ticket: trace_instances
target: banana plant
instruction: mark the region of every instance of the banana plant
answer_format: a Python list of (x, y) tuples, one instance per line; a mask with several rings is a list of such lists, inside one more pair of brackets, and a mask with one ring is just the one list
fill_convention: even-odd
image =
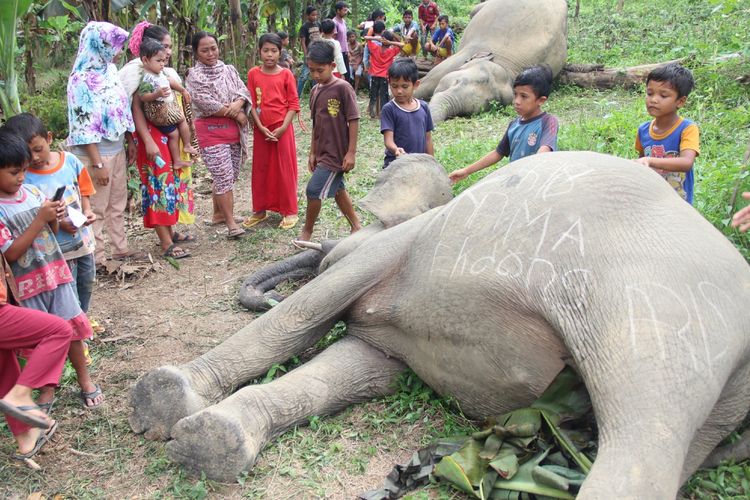
[(18, 78), (15, 66), (17, 48), (16, 33), (17, 21), (25, 16), (31, 5), (31, 0), (5, 0), (3, 6), (0, 10), (0, 79), (0, 103), (5, 119), (21, 112), (17, 83)]

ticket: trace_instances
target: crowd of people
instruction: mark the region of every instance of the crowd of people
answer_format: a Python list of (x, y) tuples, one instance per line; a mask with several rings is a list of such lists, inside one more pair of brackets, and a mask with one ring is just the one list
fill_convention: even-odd
[[(234, 67), (221, 61), (218, 37), (202, 31), (192, 38), (194, 64), (184, 81), (168, 64), (173, 47), (167, 28), (142, 22), (130, 32), (106, 22), (91, 22), (84, 28), (68, 85), (69, 134), (64, 152), (51, 149), (53, 138), (39, 118), (25, 112), (8, 120), (0, 130), (0, 246), (3, 275), (0, 281), (0, 411), (5, 413), (18, 447), (15, 459), (28, 460), (49, 440), (58, 426), (50, 416), (66, 356), (76, 371), (83, 407), (92, 409), (104, 403), (104, 394), (88, 373), (86, 343), (97, 324), (88, 318), (96, 267), (107, 259), (105, 231), (112, 259), (137, 259), (145, 256), (129, 247), (123, 220), (127, 197), (127, 164), (135, 162), (140, 176), (143, 224), (154, 231), (165, 257), (177, 259), (191, 257), (186, 245), (196, 241), (196, 235), (173, 230), (177, 223), (193, 223), (192, 160), (199, 154), (213, 178), (211, 224), (226, 226), (226, 238), (237, 239), (276, 211), (283, 217), (278, 227), (290, 231), (298, 225), (298, 166), (294, 122), (301, 110), (300, 97), (309, 79), (313, 82), (309, 103), (312, 128), (308, 167), (312, 174), (305, 189), (307, 208), (298, 240), (310, 240), (324, 199), (333, 198), (355, 233), (361, 226), (345, 186), (345, 173), (355, 168), (360, 116), (356, 90), (366, 80), (370, 88), (369, 115), (379, 119), (384, 146), (383, 169), (404, 153), (434, 154), (432, 118), (427, 103), (414, 97), (420, 77), (413, 56), (423, 50), (447, 58), (457, 43), (446, 19), (432, 0), (421, 1), (417, 23), (408, 9), (394, 30), (386, 30), (384, 13), (377, 9), (361, 27), (361, 36), (347, 28), (348, 5), (338, 2), (333, 18), (319, 23), (317, 9), (309, 6), (300, 35), (303, 62), (296, 78), (287, 34), (267, 33), (259, 38), (260, 65), (249, 70), (245, 82)], [(659, 172), (688, 203), (692, 203), (694, 162), (700, 151), (698, 126), (678, 114), (695, 84), (690, 71), (676, 63), (651, 71), (646, 82), (646, 108), (652, 119), (639, 126), (634, 142), (639, 162)], [(545, 66), (533, 66), (519, 73), (513, 84), (515, 117), (495, 150), (449, 176), (454, 183), (507, 157), (512, 160), (557, 150), (558, 119), (542, 110), (550, 94), (553, 73)], [(249, 155), (249, 130), (252, 126), (252, 215), (244, 219), (234, 215), (234, 186)], [(118, 71), (113, 61), (127, 44), (133, 58)], [(737, 213), (734, 224), (744, 230), (750, 228), (750, 208)], [(21, 371), (18, 355), (27, 360)], [(33, 400), (32, 389), (41, 390)]]

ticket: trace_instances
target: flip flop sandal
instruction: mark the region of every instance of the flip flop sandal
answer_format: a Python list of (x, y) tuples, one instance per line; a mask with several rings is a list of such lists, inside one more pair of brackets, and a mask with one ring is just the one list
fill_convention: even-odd
[(50, 401), (45, 403), (37, 403), (37, 405), (45, 414), (50, 415), (52, 411), (52, 409), (56, 401), (56, 398), (54, 398)]
[(291, 229), (297, 225), (299, 219), (297, 215), (292, 215), (288, 216), (285, 216), (282, 220), (279, 225), (279, 228), (286, 229)]
[(103, 394), (102, 390), (98, 384), (95, 384), (95, 391), (86, 392), (82, 390), (80, 393), (80, 396), (83, 402), (83, 407), (86, 409), (92, 409), (97, 408), (103, 404), (104, 400), (97, 404), (91, 405), (87, 405), (87, 400), (91, 400), (92, 402), (99, 396)]
[(89, 318), (89, 322), (92, 329), (94, 333), (98, 335), (102, 334), (106, 332), (106, 328), (103, 326), (96, 320), (90, 317)]
[(44, 429), (48, 428), (50, 423), (47, 419), (34, 415), (28, 412), (35, 410), (42, 410), (38, 405), (18, 406), (13, 405), (4, 401), (0, 400), (0, 411), (12, 417), (21, 422), (31, 426)]
[[(204, 221), (203, 220), (203, 224), (207, 226), (213, 226), (224, 225), (226, 221), (214, 221), (209, 219)], [(233, 218), (235, 223), (240, 224), (246, 219), (236, 216)]]
[(266, 213), (261, 216), (257, 215), (253, 215), (242, 223), (242, 226), (247, 229), (251, 228), (262, 222), (268, 218), (268, 214)]
[(198, 241), (197, 237), (191, 234), (187, 233), (181, 233), (174, 231), (172, 238), (172, 242), (176, 244), (179, 243), (194, 243)]
[(181, 259), (186, 258), (191, 256), (191, 253), (181, 248), (175, 243), (171, 244), (163, 254), (163, 257), (167, 258), (167, 257), (175, 259)]
[(240, 228), (234, 228), (236, 229), (229, 230), (227, 234), (227, 238), (230, 239), (238, 239), (245, 235), (246, 233), (244, 229)]
[(22, 454), (18, 453), (11, 455), (12, 459), (25, 462), (29, 460), (35, 456), (47, 442), (49, 442), (54, 435), (59, 424), (55, 421), (52, 426), (45, 431), (41, 433), (36, 442), (34, 448), (30, 452)]

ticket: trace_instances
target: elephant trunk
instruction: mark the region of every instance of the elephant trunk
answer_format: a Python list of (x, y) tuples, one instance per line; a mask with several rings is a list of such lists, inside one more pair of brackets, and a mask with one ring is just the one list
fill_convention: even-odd
[(434, 123), (438, 123), (443, 121), (458, 114), (456, 99), (448, 92), (441, 92), (433, 95), (433, 96), (429, 103), (430, 112)]
[(316, 277), (320, 263), (326, 255), (320, 251), (311, 249), (292, 256), (279, 262), (272, 264), (261, 269), (246, 279), (241, 286), (239, 293), (239, 299), (241, 304), (248, 309), (254, 311), (265, 311), (270, 309), (273, 305), (272, 301), (279, 302), (285, 298), (273, 289), (283, 281), (298, 281), (303, 279)]

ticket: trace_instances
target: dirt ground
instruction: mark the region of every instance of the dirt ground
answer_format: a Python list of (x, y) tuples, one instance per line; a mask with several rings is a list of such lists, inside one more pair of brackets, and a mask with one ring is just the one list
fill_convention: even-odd
[[(196, 224), (179, 228), (197, 236), (198, 242), (188, 247), (193, 257), (179, 261), (179, 270), (161, 258), (155, 234), (143, 228), (138, 213), (127, 219), (130, 247), (151, 253), (155, 268), (142, 277), (100, 276), (94, 294), (90, 314), (108, 329), (92, 343), (93, 379), (102, 386), (107, 398), (104, 406), (94, 411), (82, 409), (74, 378), (68, 375), (58, 393), (54, 416), (61, 424), (53, 441), (36, 459), (43, 470), (33, 471), (0, 457), (0, 491), (5, 498), (24, 498), (35, 492), (47, 497), (68, 498), (201, 498), (205, 497), (254, 498), (351, 498), (366, 490), (379, 487), (395, 462), (406, 462), (422, 442), (425, 424), (421, 419), (409, 424), (378, 418), (386, 410), (383, 401), (361, 405), (311, 427), (290, 430), (262, 453), (255, 468), (236, 485), (223, 485), (189, 476), (167, 459), (163, 443), (150, 442), (132, 433), (127, 422), (129, 391), (139, 376), (160, 365), (185, 363), (208, 350), (255, 318), (238, 304), (237, 294), (241, 281), (259, 267), (298, 251), (289, 244), (301, 226), (289, 232), (276, 227), (281, 217), (275, 214), (241, 241), (227, 241), (224, 227), (206, 225), (211, 215), (210, 183), (197, 168)], [(381, 166), (382, 143), (376, 122), (363, 119), (356, 176), (350, 176), (350, 191), (355, 199), (365, 193)], [(346, 236), (349, 227), (331, 203), (325, 208), (313, 239)], [(251, 212), (249, 166), (245, 167), (235, 191), (236, 214), (248, 216)], [(300, 217), (304, 215), (304, 192), (309, 134), (296, 130), (300, 171)], [(0, 444), (0, 454), (7, 455), (14, 451), (6, 428)]]

